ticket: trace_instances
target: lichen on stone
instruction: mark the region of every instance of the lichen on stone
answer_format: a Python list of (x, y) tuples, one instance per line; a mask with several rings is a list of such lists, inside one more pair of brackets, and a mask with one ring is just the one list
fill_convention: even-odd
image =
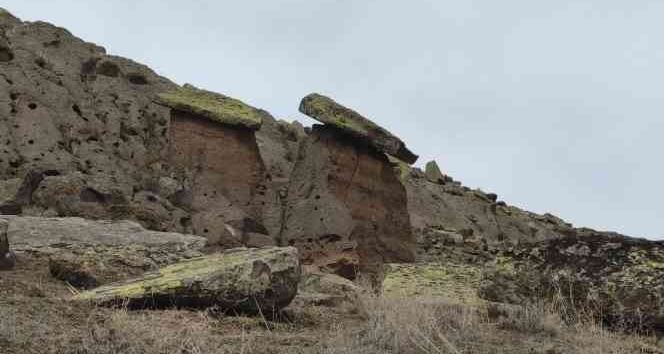
[(255, 108), (250, 106), (239, 100), (217, 93), (196, 88), (192, 85), (187, 84), (174, 90), (159, 94), (157, 102), (176, 110), (187, 112), (195, 115), (199, 115), (218, 123), (237, 126), (243, 126), (255, 130), (259, 129), (262, 124), (262, 118), (259, 111)]
[(425, 264), (388, 264), (383, 285), (383, 291), (386, 295), (409, 296), (428, 296), (441, 297), (454, 302), (478, 304), (483, 301), (477, 296), (477, 291), (481, 278), (481, 269), (472, 265), (448, 263), (442, 264), (429, 263)]
[(404, 142), (385, 129), (366, 118), (357, 112), (338, 103), (332, 99), (323, 95), (317, 93), (313, 93), (304, 97), (301, 101), (299, 108), (300, 112), (327, 125), (332, 126), (355, 137), (368, 142), (377, 150), (394, 156), (410, 164), (415, 163), (418, 157), (407, 148)]

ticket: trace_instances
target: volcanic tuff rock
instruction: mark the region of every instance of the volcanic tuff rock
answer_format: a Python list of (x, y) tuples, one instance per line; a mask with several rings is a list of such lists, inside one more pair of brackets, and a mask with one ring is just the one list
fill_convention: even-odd
[(406, 191), (394, 172), (385, 154), (376, 152), (367, 142), (345, 134), (335, 127), (316, 125), (301, 146), (293, 171), (286, 201), (286, 214), (280, 242), (298, 247), (304, 264), (332, 271), (353, 279), (357, 272), (379, 273), (382, 262), (406, 262), (414, 260), (415, 241), (412, 236), (408, 216)]
[(91, 300), (101, 304), (125, 304), (132, 308), (181, 306), (188, 307), (205, 307), (218, 306), (222, 311), (237, 310), (266, 314), (270, 314), (288, 305), (296, 295), (301, 272), (296, 248), (289, 247), (284, 248), (236, 249), (188, 260), (167, 266), (138, 278), (111, 284), (75, 295), (75, 300)]
[[(430, 164), (425, 171), (408, 166), (418, 158), (398, 138), (356, 112), (316, 93), (302, 99), (300, 110), (324, 123), (311, 129), (273, 118), (269, 113), (226, 96), (185, 85), (181, 87), (134, 61), (107, 54), (104, 48), (80, 40), (66, 30), (43, 22), (24, 22), (0, 10), (0, 214), (52, 217), (78, 216), (89, 219), (131, 219), (152, 230), (189, 233), (207, 237), (209, 248), (282, 245), (296, 245), (305, 266), (336, 272), (352, 279), (359, 272), (378, 273), (384, 262), (439, 261), (479, 265), (523, 243), (570, 238), (587, 234), (551, 214), (537, 215), (500, 202), (496, 194), (466, 188)], [(99, 272), (119, 267), (97, 266), (96, 259), (105, 259), (107, 245), (67, 253), (60, 250), (50, 255), (52, 273), (82, 287), (118, 279), (120, 274)], [(125, 257), (129, 275), (180, 259), (153, 254), (140, 244)], [(10, 233), (10, 239), (17, 250), (26, 246)]]
[(312, 93), (302, 99), (299, 110), (303, 113), (325, 124), (331, 125), (357, 137), (366, 140), (379, 151), (392, 155), (410, 164), (415, 163), (418, 157), (407, 148), (404, 142), (383, 128), (374, 123), (353, 110), (343, 106), (328, 97), (316, 93)]
[(87, 287), (121, 279), (129, 275), (136, 275), (163, 265), (202, 255), (206, 244), (205, 238), (196, 236), (145, 230), (139, 223), (125, 221), (96, 221), (77, 218), (52, 218), (5, 216), (0, 216), (0, 225), (7, 224), (7, 234), (12, 241), (12, 247), (19, 254), (26, 253), (49, 258), (50, 271), (56, 278), (67, 281), (76, 287)]
[[(278, 123), (267, 113), (228, 97), (188, 86), (180, 87), (143, 66), (130, 60), (106, 54), (105, 49), (72, 36), (67, 30), (42, 22), (23, 22), (3, 10), (0, 19), (0, 174), (0, 213), (42, 216), (79, 216), (92, 219), (134, 219), (150, 229), (200, 234), (207, 237), (220, 247), (234, 247), (245, 243), (264, 244), (266, 236), (276, 234), (280, 228), (281, 203), (276, 188), (283, 188), (294, 153), (291, 141), (302, 138), (287, 124)], [(268, 152), (259, 152), (256, 135), (263, 137), (261, 146)], [(286, 169), (271, 176), (277, 165)], [(265, 166), (262, 155), (269, 155), (269, 166)], [(255, 134), (262, 121), (265, 128)], [(270, 224), (263, 224), (263, 213)]]

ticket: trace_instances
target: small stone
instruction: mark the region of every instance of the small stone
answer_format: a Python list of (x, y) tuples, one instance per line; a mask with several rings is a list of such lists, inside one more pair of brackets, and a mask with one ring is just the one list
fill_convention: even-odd
[(436, 162), (432, 160), (427, 163), (425, 167), (425, 176), (428, 181), (434, 183), (441, 184), (445, 184), (445, 178)]

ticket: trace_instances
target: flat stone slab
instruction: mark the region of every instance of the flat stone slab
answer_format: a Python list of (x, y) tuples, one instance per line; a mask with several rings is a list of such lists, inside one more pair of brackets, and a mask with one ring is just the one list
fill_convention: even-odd
[(292, 247), (273, 247), (260, 249), (251, 249), (241, 248), (188, 260), (167, 266), (134, 279), (114, 283), (75, 295), (74, 300), (88, 300), (104, 305), (112, 305), (125, 304), (132, 308), (146, 308), (176, 306), (202, 308), (215, 306), (225, 311), (231, 309), (264, 314), (271, 313), (288, 305), (296, 295), (301, 273), (297, 250)]
[(378, 150), (393, 156), (410, 164), (415, 163), (418, 157), (407, 148), (404, 142), (385, 129), (379, 126), (359, 113), (336, 102), (330, 98), (316, 93), (312, 93), (303, 98), (300, 104), (299, 110), (304, 114), (325, 124), (334, 126), (344, 131), (367, 141)]
[(170, 108), (202, 116), (215, 122), (230, 125), (243, 126), (253, 130), (259, 129), (262, 124), (262, 118), (259, 110), (239, 100), (217, 93), (200, 89), (186, 83), (184, 86), (174, 90), (159, 94), (157, 102)]

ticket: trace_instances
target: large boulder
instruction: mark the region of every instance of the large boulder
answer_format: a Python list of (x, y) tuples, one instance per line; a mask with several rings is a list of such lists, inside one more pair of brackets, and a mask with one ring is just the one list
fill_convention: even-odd
[(132, 308), (177, 306), (202, 308), (215, 306), (223, 311), (234, 310), (267, 314), (271, 314), (288, 305), (296, 295), (301, 272), (296, 248), (275, 248), (257, 249), (235, 249), (224, 252), (183, 261), (146, 274), (138, 278), (111, 284), (80, 293), (73, 298), (77, 300), (88, 300), (103, 304), (125, 304)]
[(385, 129), (353, 110), (343, 106), (330, 98), (316, 93), (312, 93), (303, 98), (300, 104), (299, 111), (327, 125), (330, 125), (354, 136), (369, 141), (371, 145), (379, 151), (392, 155), (410, 164), (415, 163), (418, 157), (407, 148), (404, 142)]
[(16, 252), (37, 257), (47, 258), (52, 275), (77, 287), (88, 287), (121, 279), (185, 259), (201, 256), (207, 244), (206, 239), (198, 236), (145, 230), (140, 224), (129, 221), (97, 221), (78, 218), (52, 218), (5, 216), (0, 216), (0, 231), (3, 223), (7, 225), (7, 234), (12, 241), (12, 247)]
[(481, 296), (492, 301), (520, 304), (544, 300), (553, 300), (562, 306), (565, 313), (574, 316), (584, 313), (591, 313), (600, 317), (612, 327), (664, 331), (664, 242), (630, 238), (615, 234), (598, 232), (583, 228), (578, 235), (532, 244), (524, 244), (497, 257), (494, 265), (485, 273), (480, 292)]

